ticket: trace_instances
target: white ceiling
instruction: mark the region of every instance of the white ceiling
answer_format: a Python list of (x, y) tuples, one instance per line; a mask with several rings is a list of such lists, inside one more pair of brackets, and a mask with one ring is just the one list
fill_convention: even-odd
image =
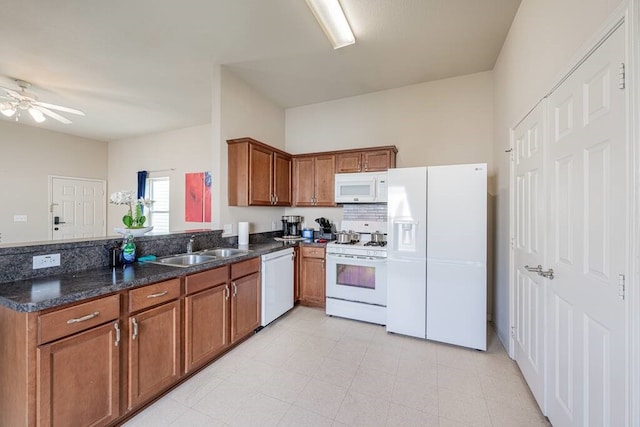
[[(262, 94), (284, 108), (304, 105), (423, 82), (484, 71), (492, 69), (521, 0), (340, 0), (357, 39), (357, 44), (334, 51), (303, 0), (108, 0), (0, 0), (2, 23), (0, 27), (0, 86), (17, 87), (12, 79), (19, 78), (34, 83), (31, 89), (42, 101), (84, 110), (86, 118), (65, 114), (75, 123), (65, 126), (49, 119), (39, 127), (100, 140), (113, 140), (210, 122), (212, 64), (223, 64)], [(27, 114), (20, 123), (35, 125)]]

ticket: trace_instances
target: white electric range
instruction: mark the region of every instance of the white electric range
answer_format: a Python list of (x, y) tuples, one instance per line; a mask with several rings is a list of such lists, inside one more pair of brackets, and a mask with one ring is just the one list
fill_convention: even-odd
[(387, 233), (387, 222), (357, 221), (343, 221), (341, 225), (343, 231), (353, 230), (358, 233), (360, 237), (359, 241), (353, 241), (349, 243), (342, 243), (332, 242), (327, 244), (326, 293), (326, 313), (330, 315), (354, 319), (382, 325), (386, 324), (387, 277), (386, 266), (387, 251), (385, 242), (381, 244), (371, 242), (371, 232)]

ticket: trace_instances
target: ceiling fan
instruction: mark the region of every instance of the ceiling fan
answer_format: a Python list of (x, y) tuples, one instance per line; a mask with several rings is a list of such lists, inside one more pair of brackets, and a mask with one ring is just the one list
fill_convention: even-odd
[(31, 85), (30, 83), (16, 78), (16, 84), (20, 87), (19, 91), (0, 86), (0, 90), (5, 92), (4, 94), (0, 92), (0, 113), (7, 117), (11, 117), (15, 116), (17, 122), (21, 112), (26, 110), (37, 123), (41, 123), (45, 121), (47, 116), (65, 124), (70, 124), (72, 121), (51, 110), (54, 110), (84, 116), (85, 114), (79, 110), (53, 104), (46, 103), (38, 101), (38, 98), (33, 94), (26, 91)]

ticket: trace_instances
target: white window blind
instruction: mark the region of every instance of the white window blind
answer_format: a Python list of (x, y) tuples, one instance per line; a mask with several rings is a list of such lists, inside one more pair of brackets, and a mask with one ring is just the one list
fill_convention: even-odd
[(149, 225), (154, 227), (154, 232), (169, 232), (170, 230), (169, 213), (170, 207), (170, 182), (169, 177), (148, 178), (147, 188), (148, 196), (154, 202), (149, 209), (148, 215)]

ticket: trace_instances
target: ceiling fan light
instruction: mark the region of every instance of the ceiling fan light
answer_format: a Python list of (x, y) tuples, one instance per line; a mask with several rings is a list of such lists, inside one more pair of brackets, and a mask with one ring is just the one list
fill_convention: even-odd
[(28, 110), (33, 119), (38, 123), (41, 123), (45, 121), (45, 118), (42, 112), (39, 111), (34, 108), (29, 108)]
[(307, 4), (313, 13), (335, 50), (355, 43), (355, 38), (340, 4), (338, 0), (306, 0)]
[(16, 112), (16, 110), (14, 106), (8, 102), (5, 102), (0, 104), (0, 113), (7, 117), (12, 117)]

